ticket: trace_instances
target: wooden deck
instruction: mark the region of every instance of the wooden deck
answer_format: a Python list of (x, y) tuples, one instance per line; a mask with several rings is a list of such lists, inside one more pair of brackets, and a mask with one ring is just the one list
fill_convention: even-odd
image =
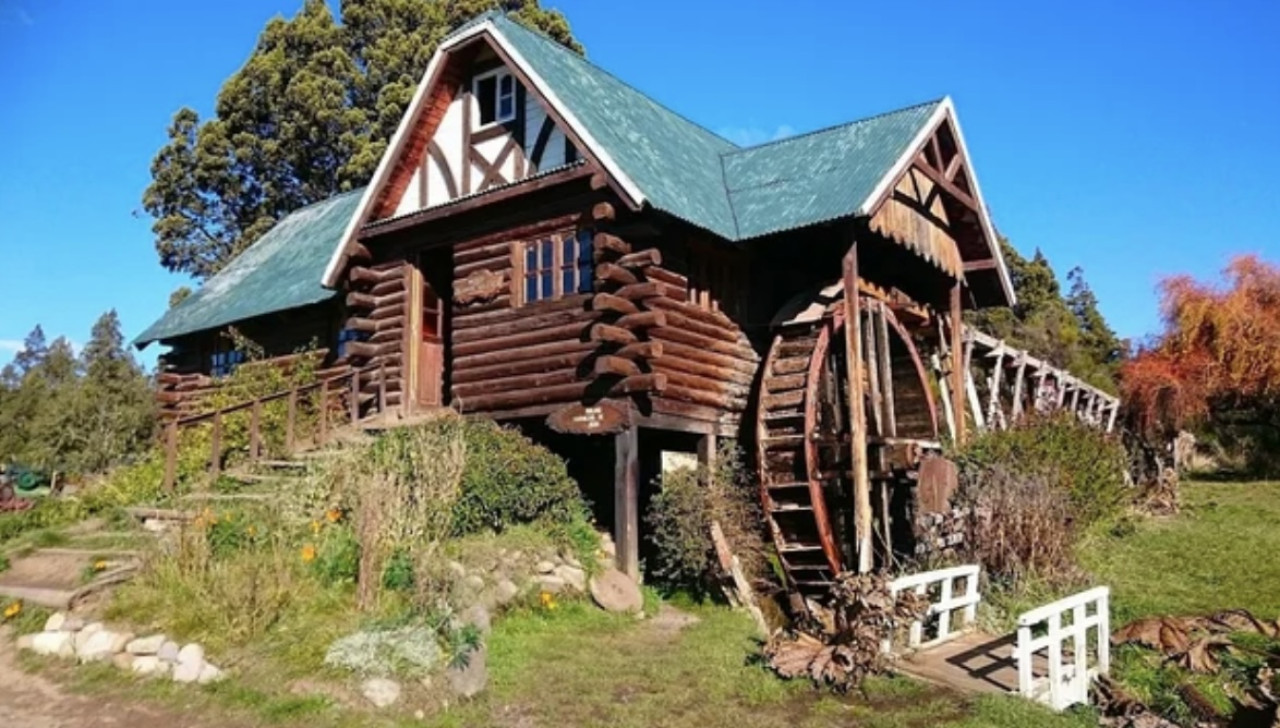
[(977, 631), (966, 633), (948, 642), (900, 658), (895, 667), (903, 674), (932, 683), (961, 691), (975, 693), (1016, 693), (1018, 689), (1018, 674), (1013, 656), (1016, 638), (1013, 634), (997, 637)]

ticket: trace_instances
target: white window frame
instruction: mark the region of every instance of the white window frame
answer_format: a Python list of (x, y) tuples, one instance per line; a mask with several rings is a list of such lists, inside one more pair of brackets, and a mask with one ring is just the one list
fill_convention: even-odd
[[(506, 67), (500, 67), (493, 70), (477, 75), (473, 78), (472, 93), (477, 102), (476, 112), (478, 121), (480, 110), (480, 99), (479, 86), (480, 82), (489, 78), (495, 78), (493, 100), (495, 117), (493, 121), (488, 123), (477, 123), (476, 130), (483, 129), (514, 121), (517, 117), (517, 80)], [(510, 114), (505, 116), (502, 113), (502, 81), (504, 77), (510, 79), (511, 83), (510, 97), (511, 101)]]

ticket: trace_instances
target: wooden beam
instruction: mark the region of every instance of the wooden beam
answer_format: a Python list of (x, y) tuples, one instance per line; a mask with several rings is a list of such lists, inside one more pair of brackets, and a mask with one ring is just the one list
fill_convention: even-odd
[(916, 163), (916, 168), (944, 191), (962, 204), (978, 214), (982, 214), (981, 208), (975, 199), (952, 182), (944, 178), (940, 172), (927, 165)]
[[(896, 417), (896, 407), (892, 366), (892, 349), (888, 329), (888, 319), (891, 314), (884, 303), (880, 301), (879, 306), (878, 327), (879, 349), (882, 354), (880, 361), (881, 370), (880, 375), (880, 381), (884, 405), (885, 429), (885, 434), (890, 437), (896, 437), (898, 432)], [(936, 410), (932, 413), (936, 425)]]
[(860, 301), (857, 282), (858, 278), (857, 245), (855, 241), (843, 259), (843, 280), (845, 327), (845, 348), (849, 397), (849, 421), (851, 425), (851, 436), (850, 440), (854, 487), (853, 499), (857, 549), (858, 573), (869, 573), (873, 567), (873, 543), (869, 469), (867, 459), (867, 439), (865, 410)]
[(964, 370), (964, 361), (962, 348), (963, 334), (961, 287), (961, 281), (955, 281), (951, 289), (949, 316), (951, 366), (950, 386), (951, 404), (955, 420), (955, 442), (962, 447), (967, 441), (966, 422), (964, 402), (965, 381)]
[(998, 268), (998, 264), (995, 258), (990, 258), (982, 260), (973, 260), (964, 262), (963, 267), (964, 273), (972, 272), (993, 270)]
[(614, 525), (615, 559), (617, 568), (636, 581), (639, 577), (639, 476), (638, 427), (632, 426), (615, 435)]

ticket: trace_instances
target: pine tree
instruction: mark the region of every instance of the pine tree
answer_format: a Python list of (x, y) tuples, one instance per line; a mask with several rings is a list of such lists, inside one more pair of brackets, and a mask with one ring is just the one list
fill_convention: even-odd
[(275, 18), (269, 21), (247, 63), (227, 80), (218, 95), (215, 117), (203, 123), (193, 109), (179, 109), (168, 130), (169, 140), (152, 161), (152, 182), (144, 194), (143, 206), (154, 218), (155, 245), (163, 267), (203, 279), (212, 275), (291, 210), (367, 183), (438, 44), (450, 30), (481, 11), (497, 8), (579, 52), (562, 14), (541, 8), (535, 0), (344, 0), (340, 23), (323, 0), (307, 0), (293, 19)]
[(29, 334), (24, 338), (23, 347), (14, 357), (13, 363), (20, 378), (37, 366), (47, 356), (49, 349), (42, 327), (37, 324)]

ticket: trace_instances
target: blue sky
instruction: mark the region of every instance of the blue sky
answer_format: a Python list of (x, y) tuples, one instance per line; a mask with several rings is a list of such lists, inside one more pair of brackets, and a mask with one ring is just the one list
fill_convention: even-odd
[[(1112, 325), (1124, 336), (1142, 336), (1159, 326), (1154, 284), (1164, 274), (1185, 272), (1209, 278), (1236, 252), (1253, 252), (1280, 262), (1280, 1), (1258, 0), (1218, 3), (1175, 0), (1040, 2), (845, 2), (741, 0), (606, 2), (599, 0), (543, 0), (565, 12), (592, 60), (694, 120), (739, 142), (766, 141), (949, 94), (953, 97), (995, 225), (1026, 255), (1041, 247), (1060, 274), (1082, 265)], [(172, 113), (185, 104), (207, 115), (222, 81), (243, 63), (268, 17), (296, 12), (302, 0), (224, 0), (216, 4), (163, 2), (87, 3), (68, 0), (0, 0), (0, 363), (34, 324), (82, 342), (96, 316), (116, 307), (131, 337), (163, 312), (169, 292), (185, 281), (160, 269), (140, 197)]]

